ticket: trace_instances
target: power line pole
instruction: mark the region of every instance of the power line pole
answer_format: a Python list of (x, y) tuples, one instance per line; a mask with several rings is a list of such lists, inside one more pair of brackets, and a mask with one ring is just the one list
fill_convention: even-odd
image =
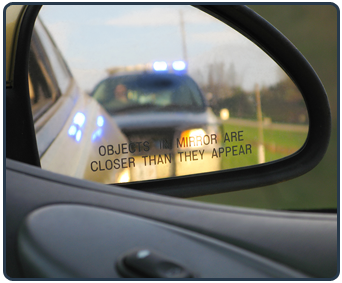
[(263, 127), (263, 123), (261, 106), (260, 91), (259, 86), (260, 85), (256, 84), (255, 87), (256, 102), (257, 108), (258, 132), (258, 164), (265, 163), (265, 148), (264, 144)]
[(180, 18), (180, 24), (182, 40), (183, 57), (183, 59), (187, 64), (187, 55), (186, 40), (185, 29), (184, 25), (183, 12), (182, 10), (179, 10)]

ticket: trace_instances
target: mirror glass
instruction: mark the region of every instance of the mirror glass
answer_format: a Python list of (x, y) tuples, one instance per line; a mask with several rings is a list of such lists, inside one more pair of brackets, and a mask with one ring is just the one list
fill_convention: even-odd
[[(86, 94), (80, 96), (70, 109), (70, 115), (51, 142), (48, 148), (41, 152), (42, 168), (56, 172), (105, 183), (130, 182), (209, 172), (255, 165), (273, 161), (289, 156), (299, 150), (305, 142), (308, 131), (308, 117), (304, 101), (299, 91), (292, 81), (272, 59), (253, 43), (230, 27), (211, 16), (191, 6), (163, 5), (97, 5), (49, 5), (43, 7), (39, 16), (54, 40), (79, 86)], [(67, 87), (62, 87), (60, 100), (68, 96), (73, 97)], [(37, 25), (38, 36), (44, 47), (47, 35), (40, 31)], [(36, 126), (38, 146), (43, 138)], [(57, 67), (55, 71), (58, 84), (59, 71)], [(35, 78), (30, 73), (30, 82)]]

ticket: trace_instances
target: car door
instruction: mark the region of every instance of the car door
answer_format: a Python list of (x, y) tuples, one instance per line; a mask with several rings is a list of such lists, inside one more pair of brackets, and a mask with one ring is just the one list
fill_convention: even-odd
[[(64, 62), (57, 48), (51, 40), (42, 23), (37, 19), (32, 37), (29, 61), (29, 80), (30, 96), (37, 141), (38, 150), (42, 167), (47, 170), (66, 175), (95, 181), (100, 180), (107, 183), (126, 182), (130, 180), (130, 168), (120, 168), (113, 174), (102, 172), (102, 168), (97, 169), (98, 175), (91, 174), (95, 168), (95, 164), (104, 163), (104, 160), (97, 160), (92, 168), (84, 167), (88, 160), (93, 160), (97, 152), (97, 144), (104, 140), (114, 140), (119, 143), (127, 142), (126, 138), (120, 131), (117, 126), (103, 109), (96, 102), (81, 91)], [(68, 156), (73, 156), (73, 160), (68, 162)], [(122, 153), (117, 156), (125, 158)], [(85, 141), (91, 139), (91, 143)]]
[[(14, 145), (7, 143), (6, 176), (6, 227), (6, 260), (4, 272), (8, 278), (42, 277), (49, 278), (120, 278), (124, 277), (195, 278), (306, 278), (310, 277), (333, 278), (337, 273), (337, 215), (314, 213), (259, 210), (207, 204), (114, 186), (109, 186), (40, 169), (38, 160), (26, 156), (34, 152), (40, 153), (39, 131), (33, 138), (38, 143), (21, 141)], [(31, 83), (23, 81), (28, 74), (24, 67), (29, 55), (30, 35), (34, 19), (39, 10), (35, 7), (26, 8), (23, 19), (18, 28), (18, 48), (28, 52), (16, 56), (13, 82), (24, 82), (18, 91), (14, 86), (7, 89), (6, 96), (8, 100), (6, 128), (8, 140), (18, 138), (8, 133), (17, 128), (16, 120), (10, 120), (15, 114), (14, 100), (23, 104), (19, 120), (30, 125), (35, 125), (32, 118), (29, 93), (40, 88), (33, 83), (33, 75), (29, 76)], [(196, 183), (186, 177), (177, 181), (196, 191)], [(58, 78), (45, 81), (40, 78), (41, 88), (58, 84)], [(58, 134), (53, 135), (48, 148), (61, 132), (59, 127)], [(58, 71), (52, 63), (49, 67), (55, 75)], [(74, 116), (70, 110), (67, 117), (72, 123)], [(63, 126), (67, 131), (71, 125), (64, 122)], [(48, 161), (54, 161), (59, 158), (50, 156)], [(57, 92), (50, 97), (62, 95)], [(18, 147), (23, 156), (18, 156)]]

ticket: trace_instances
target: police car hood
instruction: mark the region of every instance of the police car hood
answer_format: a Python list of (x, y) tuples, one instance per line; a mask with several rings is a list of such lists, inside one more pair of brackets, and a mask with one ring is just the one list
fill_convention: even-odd
[(122, 113), (118, 115), (112, 115), (115, 121), (123, 132), (139, 131), (143, 130), (166, 129), (179, 129), (184, 128), (201, 126), (211, 124), (217, 124), (218, 122), (217, 118), (215, 117), (210, 108), (209, 108), (202, 112), (159, 112), (157, 111), (133, 113), (131, 112), (126, 114)]

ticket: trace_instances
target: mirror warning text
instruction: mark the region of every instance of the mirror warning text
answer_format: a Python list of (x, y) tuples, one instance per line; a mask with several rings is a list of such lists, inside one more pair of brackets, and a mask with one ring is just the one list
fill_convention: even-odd
[(221, 147), (217, 149), (214, 148), (212, 152), (212, 158), (217, 157), (215, 158), (219, 158), (223, 156), (224, 154), (227, 158), (228, 155), (235, 156), (248, 154), (252, 154), (252, 147), (250, 144), (247, 144), (243, 145), (239, 145), (241, 146), (236, 145), (231, 147), (227, 146), (228, 147)]
[(217, 135), (215, 134), (210, 134), (212, 135), (196, 136), (191, 136), (187, 137), (177, 138), (177, 148), (189, 147), (193, 147), (204, 146), (212, 144), (217, 144)]
[(165, 155), (158, 154), (160, 155), (156, 155), (142, 156), (144, 163), (145, 166), (150, 165), (158, 165), (170, 163), (172, 159), (171, 154), (163, 154)]
[(135, 159), (134, 157), (131, 157), (127, 158), (115, 159), (113, 160), (109, 159), (105, 161), (92, 161), (90, 165), (90, 167), (93, 172), (100, 171), (110, 170), (114, 169), (127, 168), (135, 167)]
[[(176, 163), (183, 163), (200, 161), (204, 161), (208, 158), (211, 159), (228, 158), (236, 156), (248, 155), (252, 154), (252, 145), (248, 143), (244, 142), (243, 131), (232, 131), (223, 133), (219, 136), (216, 134), (208, 134), (201, 136), (188, 136), (175, 139), (175, 147), (172, 153), (152, 154), (147, 154), (151, 149), (151, 145), (149, 141), (137, 142), (132, 142), (113, 145), (101, 145), (98, 149), (98, 153), (100, 157), (111, 156), (122, 157), (118, 158), (103, 160), (92, 161), (89, 168), (94, 172), (117, 169), (128, 168), (132, 168), (136, 167), (136, 162), (145, 166), (152, 166)], [(167, 149), (172, 149), (172, 140), (163, 139), (156, 142), (158, 150)], [(134, 154), (134, 157), (123, 157), (121, 156), (127, 154)], [(194, 147), (200, 147), (200, 149), (194, 150), (185, 150)]]

